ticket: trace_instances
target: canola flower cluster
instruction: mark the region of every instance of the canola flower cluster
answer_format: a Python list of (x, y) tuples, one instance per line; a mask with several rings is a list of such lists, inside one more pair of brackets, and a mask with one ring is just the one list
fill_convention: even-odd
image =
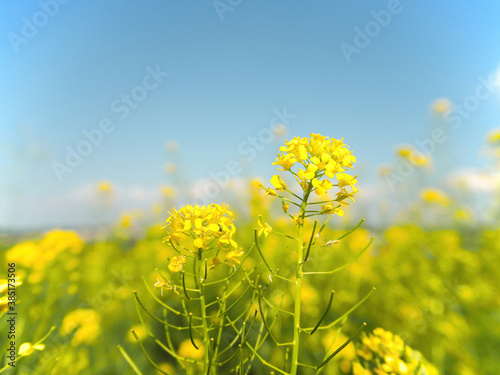
[[(357, 191), (356, 185), (358, 177), (345, 173), (347, 169), (352, 169), (356, 159), (349, 147), (343, 142), (343, 138), (339, 140), (312, 133), (309, 137), (297, 137), (285, 142), (285, 146), (280, 147), (280, 152), (276, 160), (273, 164), (281, 166), (280, 170), (290, 172), (303, 190), (305, 201), (313, 191), (317, 196), (325, 196), (335, 185), (338, 189), (335, 199), (326, 201), (321, 210), (317, 214), (336, 214), (343, 217), (344, 211), (340, 208), (340, 204), (347, 204), (346, 199), (354, 200), (354, 195)], [(277, 193), (286, 191), (297, 197), (288, 187), (285, 181), (278, 175), (274, 175), (270, 181), (274, 188), (265, 188), (266, 195), (277, 196), (283, 200), (282, 210), (287, 214), (289, 207), (288, 200)], [(293, 217), (296, 224), (302, 224), (304, 218), (297, 215)]]
[[(229, 205), (210, 204), (207, 206), (195, 206), (187, 205), (178, 210), (174, 208), (169, 212), (170, 216), (167, 219), (163, 228), (167, 229), (168, 234), (164, 238), (164, 242), (169, 241), (174, 246), (183, 244), (182, 239), (187, 238), (197, 253), (208, 250), (215, 245), (222, 249), (226, 250), (226, 260), (229, 265), (240, 264), (238, 257), (243, 254), (233, 237), (236, 231), (236, 227), (233, 223), (234, 213), (229, 210)], [(178, 272), (182, 270), (183, 265), (186, 261), (186, 255), (180, 255), (172, 258), (168, 267), (171, 272)], [(183, 247), (185, 250), (192, 251)]]
[(423, 190), (420, 192), (422, 199), (427, 203), (433, 205), (439, 205), (443, 207), (446, 207), (450, 205), (450, 200), (446, 195), (444, 192), (439, 189), (435, 188), (427, 188)]
[(432, 161), (430, 155), (424, 154), (416, 150), (413, 147), (404, 145), (399, 147), (396, 151), (396, 155), (400, 158), (409, 162), (414, 166), (418, 168), (425, 168), (430, 166)]
[(10, 261), (31, 269), (30, 275), (28, 277), (28, 281), (35, 283), (41, 281), (48, 265), (62, 254), (67, 251), (75, 255), (80, 253), (84, 247), (84, 243), (77, 233), (72, 231), (52, 230), (45, 235), (40, 241), (27, 241), (19, 244), (8, 250), (7, 257)]
[(233, 223), (234, 215), (229, 209), (227, 205), (211, 204), (207, 206), (195, 206), (187, 205), (179, 210), (173, 209), (169, 212), (170, 215), (164, 224), (168, 231), (168, 235), (163, 239), (166, 241), (172, 240), (173, 243), (179, 244), (183, 235), (193, 238), (192, 245), (197, 249), (206, 249), (216, 240), (219, 247), (224, 248), (229, 245), (237, 249), (237, 244), (232, 238), (236, 230)]
[[(283, 171), (290, 171), (297, 179), (304, 191), (308, 190), (310, 183), (314, 188), (315, 193), (320, 196), (323, 195), (334, 186), (330, 180), (336, 178), (338, 182), (337, 186), (342, 190), (336, 196), (349, 195), (345, 189), (346, 185), (352, 187), (354, 192), (358, 190), (353, 186), (357, 183), (356, 178), (346, 173), (344, 173), (346, 169), (352, 169), (353, 165), (356, 161), (355, 157), (349, 149), (343, 142), (343, 138), (339, 140), (312, 133), (310, 138), (304, 137), (295, 137), (291, 140), (285, 142), (285, 146), (280, 147), (280, 152), (276, 161), (273, 165), (277, 165), (281, 166)], [(281, 191), (287, 189), (286, 185), (280, 177), (277, 175), (270, 179), (276, 190)], [(297, 173), (291, 170), (295, 164), (300, 164), (303, 168), (299, 168)], [(276, 195), (274, 189), (267, 192), (272, 195)]]
[(353, 375), (400, 375), (404, 374), (413, 375), (419, 375), (423, 374), (430, 375), (437, 375), (438, 373), (432, 365), (426, 363), (419, 352), (414, 351), (408, 346), (404, 342), (399, 336), (392, 333), (381, 328), (376, 328), (372, 333), (363, 337), (362, 341), (357, 351), (358, 361), (353, 363)]
[(63, 320), (60, 332), (63, 335), (68, 335), (73, 334), (71, 341), (71, 346), (78, 346), (84, 344), (92, 345), (98, 338), (101, 333), (100, 326), (100, 316), (93, 309), (81, 308), (68, 313)]

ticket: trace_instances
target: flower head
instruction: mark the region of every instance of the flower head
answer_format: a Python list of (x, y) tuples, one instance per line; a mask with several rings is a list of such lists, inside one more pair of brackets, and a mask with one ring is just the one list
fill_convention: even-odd
[[(344, 186), (348, 185), (354, 188), (356, 181), (355, 177), (348, 175), (345, 171), (352, 168), (356, 161), (355, 157), (349, 149), (343, 142), (343, 138), (339, 140), (312, 133), (309, 137), (297, 137), (285, 142), (285, 146), (280, 147), (280, 152), (276, 160), (273, 164), (281, 166), (283, 171), (290, 171), (295, 175), (304, 191), (310, 188), (318, 195), (323, 195), (335, 185), (330, 179), (336, 179), (340, 186)], [(282, 179), (278, 176), (273, 176), (271, 182), (278, 192), (287, 188)], [(298, 166), (297, 172), (292, 171), (292, 167)]]
[(370, 334), (364, 336), (357, 350), (357, 360), (353, 365), (353, 374), (410, 374), (415, 375), (424, 373), (429, 374), (436, 374), (434, 367), (423, 359), (420, 353), (414, 351), (407, 345), (403, 341), (400, 337), (389, 332), (381, 328), (377, 328)]
[(63, 320), (60, 331), (64, 335), (68, 335), (74, 332), (71, 342), (71, 346), (78, 346), (82, 344), (93, 344), (98, 338), (100, 334), (100, 317), (96, 311), (91, 309), (77, 309), (66, 315)]
[(164, 240), (170, 240), (177, 245), (183, 236), (192, 240), (192, 245), (197, 249), (205, 249), (209, 247), (213, 240), (217, 240), (217, 245), (222, 248), (229, 246), (233, 248), (237, 248), (237, 244), (232, 238), (236, 230), (233, 222), (234, 214), (229, 210), (227, 205), (211, 204), (207, 206), (195, 206), (187, 205), (179, 210), (173, 209), (170, 211), (170, 215), (166, 222), (165, 228), (167, 228), (168, 233)]
[(413, 165), (417, 167), (423, 168), (431, 166), (431, 157), (416, 150), (410, 146), (404, 145), (399, 147), (396, 151), (396, 156), (411, 163)]
[(493, 144), (491, 145), (496, 145), (500, 144), (500, 129), (496, 129), (498, 130), (494, 130), (488, 134), (488, 143)]
[(108, 181), (99, 181), (97, 185), (97, 190), (102, 193), (109, 194), (113, 192), (113, 185)]
[(183, 269), (183, 265), (186, 261), (186, 257), (184, 256), (176, 256), (172, 258), (169, 265), (168, 264), (168, 269), (173, 272), (178, 272)]
[(330, 203), (328, 204), (322, 205), (322, 208), (321, 213), (324, 214), (337, 214), (338, 216), (342, 216), (344, 215), (344, 211), (339, 207), (341, 206), (335, 206), (334, 204)]
[(422, 199), (427, 203), (433, 205), (440, 205), (444, 207), (448, 206), (450, 203), (450, 201), (446, 194), (440, 190), (435, 188), (427, 188), (422, 191), (421, 194)]
[(244, 253), (244, 251), (240, 249), (241, 250), (233, 250), (229, 251), (226, 255), (226, 261), (229, 265), (234, 267), (236, 264), (240, 264), (241, 262), (242, 261), (238, 258), (241, 257)]
[(435, 113), (440, 115), (444, 115), (451, 111), (453, 105), (450, 100), (449, 100), (445, 98), (440, 98), (435, 100), (432, 104), (432, 109)]
[(286, 184), (281, 178), (279, 175), (275, 175), (271, 178), (271, 182), (277, 191), (283, 191), (287, 189), (287, 185)]

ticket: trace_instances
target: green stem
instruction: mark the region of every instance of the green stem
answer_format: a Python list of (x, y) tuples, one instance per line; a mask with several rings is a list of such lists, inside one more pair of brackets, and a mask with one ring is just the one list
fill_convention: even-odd
[(210, 372), (210, 359), (209, 355), (210, 349), (210, 341), (207, 323), (206, 310), (205, 296), (204, 287), (204, 280), (199, 280), (203, 272), (204, 267), (202, 259), (202, 249), (199, 249), (198, 262), (198, 273), (197, 278), (200, 284), (200, 306), (202, 322), (203, 329), (204, 353), (205, 373), (208, 375)]
[(293, 329), (293, 351), (292, 351), (290, 375), (297, 375), (298, 361), (301, 327), (300, 329), (301, 306), (301, 292), (302, 286), (304, 249), (303, 242), (303, 230), (305, 214), (307, 207), (307, 201), (311, 192), (312, 185), (310, 184), (307, 190), (304, 194), (300, 208), (300, 218), (298, 226), (297, 235), (297, 270), (295, 286), (294, 316)]

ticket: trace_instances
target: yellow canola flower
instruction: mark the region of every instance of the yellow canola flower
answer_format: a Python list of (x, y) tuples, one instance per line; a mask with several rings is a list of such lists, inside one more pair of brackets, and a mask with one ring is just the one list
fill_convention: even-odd
[(74, 254), (80, 253), (84, 246), (84, 242), (76, 232), (55, 229), (49, 232), (39, 241), (28, 241), (16, 245), (7, 251), (7, 259), (20, 265), (38, 270), (43, 270), (47, 264), (56, 258), (60, 253), (68, 251)]
[(102, 193), (106, 193), (108, 194), (113, 192), (113, 185), (108, 181), (99, 181), (97, 185), (97, 190)]
[(304, 224), (304, 218), (300, 215), (294, 215), (293, 218), (294, 224), (297, 225)]
[(353, 366), (353, 375), (373, 375), (373, 373), (369, 370), (364, 369), (361, 364), (357, 363), (354, 363)]
[(258, 222), (258, 226), (257, 235), (260, 237), (263, 233), (266, 238), (272, 231), (272, 228), (268, 223), (262, 224), (261, 217), (260, 215), (259, 217)]
[(212, 240), (217, 239), (217, 245), (222, 248), (229, 246), (233, 248), (237, 248), (237, 243), (232, 239), (237, 227), (233, 224), (234, 214), (229, 209), (227, 205), (211, 204), (207, 206), (194, 206), (188, 205), (178, 210), (174, 208), (169, 213), (170, 215), (165, 223), (165, 227), (168, 233), (164, 240), (167, 241), (171, 240), (173, 243), (178, 244), (183, 236), (189, 237), (193, 239), (193, 246), (197, 249), (204, 249), (208, 247)]
[(315, 191), (318, 196), (324, 195), (328, 190), (332, 188), (332, 184), (330, 180), (326, 180), (320, 181), (318, 179), (314, 178), (312, 180), (312, 184), (315, 188)]
[(287, 127), (284, 124), (280, 123), (279, 124), (275, 124), (274, 128), (272, 129), (275, 135), (279, 136), (281, 137), (285, 135), (287, 131)]
[(183, 341), (180, 345), (177, 353), (180, 357), (184, 358), (188, 358), (198, 360), (203, 358), (204, 356), (204, 348), (201, 342), (202, 341), (198, 339), (194, 339), (195, 342), (199, 349), (196, 349), (190, 339), (188, 339)]
[[(354, 195), (355, 194), (348, 192), (343, 186), (340, 191), (336, 193), (336, 201), (343, 204), (347, 204), (348, 203), (344, 201), (347, 199), (349, 199), (354, 202), (355, 202)], [(354, 190), (357, 191), (357, 189), (353, 187)]]
[(488, 138), (487, 139), (489, 144), (496, 145), (500, 144), (500, 129), (497, 129), (492, 131), (488, 134)]
[(132, 226), (133, 218), (131, 214), (123, 214), (120, 218), (120, 220), (118, 226), (121, 228), (128, 228)]
[(43, 264), (43, 254), (40, 250), (39, 247), (35, 241), (27, 241), (16, 245), (7, 251), (7, 255), (6, 256), (9, 261), (13, 262), (19, 265), (32, 268), (33, 267)]
[(330, 204), (321, 205), (322, 207), (321, 213), (324, 214), (337, 214), (338, 216), (342, 216), (344, 215), (344, 211), (338, 206), (333, 205), (335, 204), (330, 203)]
[(234, 266), (241, 263), (241, 260), (238, 258), (241, 257), (244, 253), (244, 251), (240, 249), (241, 250), (235, 250), (229, 251), (226, 255), (226, 261), (230, 266)]
[(452, 104), (450, 100), (445, 98), (439, 98), (434, 101), (431, 106), (433, 111), (438, 114), (443, 115), (447, 114), (452, 108)]
[[(295, 137), (289, 141), (285, 141), (285, 146), (280, 147), (280, 152), (276, 160), (272, 165), (279, 165), (283, 171), (291, 171), (296, 177), (303, 190), (306, 191), (312, 186), (316, 194), (320, 196), (323, 195), (334, 186), (333, 182), (328, 179), (336, 179), (339, 183), (339, 187), (350, 185), (356, 193), (354, 186), (357, 180), (344, 172), (348, 169), (352, 169), (356, 159), (349, 147), (343, 143), (343, 139), (336, 139), (327, 137), (312, 133), (309, 137)], [(271, 182), (278, 191), (283, 187), (278, 183), (282, 181), (278, 176), (273, 176)], [(296, 173), (291, 170), (296, 164), (300, 166)]]
[(183, 265), (186, 261), (186, 257), (184, 256), (176, 256), (172, 258), (169, 265), (168, 264), (168, 269), (173, 272), (178, 272), (183, 269)]
[(275, 175), (271, 178), (271, 182), (277, 191), (283, 191), (287, 189), (287, 185), (286, 184), (281, 178), (279, 175)]
[(175, 189), (173, 187), (169, 186), (163, 186), (161, 189), (162, 194), (166, 197), (171, 198), (175, 195)]
[(400, 157), (405, 159), (409, 159), (413, 153), (413, 150), (408, 146), (400, 146), (396, 151), (396, 155)]
[(45, 253), (47, 258), (49, 254), (51, 259), (60, 253), (68, 250), (75, 254), (80, 253), (84, 246), (84, 242), (81, 238), (76, 232), (69, 230), (52, 230), (46, 234), (40, 243), (41, 251)]
[(429, 204), (435, 204), (440, 205), (444, 207), (448, 206), (450, 203), (450, 201), (446, 194), (440, 190), (435, 188), (427, 188), (422, 191), (421, 194), (422, 199)]
[(417, 167), (426, 167), (430, 165), (432, 160), (430, 156), (424, 154), (417, 151), (410, 146), (404, 145), (399, 147), (398, 147), (396, 151), (396, 155), (401, 158), (408, 161), (412, 164)]
[(33, 344), (27, 342), (22, 344), (21, 345), (18, 352), (18, 356), (28, 356), (34, 352), (34, 350), (36, 350), (41, 351), (45, 349), (45, 345), (44, 344), (32, 345)]
[(282, 210), (286, 213), (288, 212), (289, 208), (289, 204), (287, 203), (283, 200), (282, 201)]
[(266, 192), (265, 197), (267, 197), (267, 195), (276, 196), (277, 196), (277, 194), (276, 190), (272, 189), (265, 188)]
[(99, 336), (100, 332), (100, 317), (95, 310), (82, 308), (84, 309), (76, 309), (64, 317), (60, 331), (61, 335), (69, 335), (74, 332), (71, 342), (71, 346), (78, 346), (82, 344), (93, 344)]
[(414, 351), (407, 345), (403, 341), (400, 337), (389, 332), (381, 328), (376, 328), (372, 333), (364, 336), (356, 351), (358, 357), (353, 364), (353, 374), (357, 374), (362, 375), (366, 374), (387, 375), (417, 375), (422, 373), (436, 375), (438, 374), (434, 367), (423, 359), (420, 353)]

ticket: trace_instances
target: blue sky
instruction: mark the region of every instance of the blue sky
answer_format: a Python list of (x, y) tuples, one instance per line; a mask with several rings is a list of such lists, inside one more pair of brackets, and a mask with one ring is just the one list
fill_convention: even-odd
[[(13, 228), (88, 223), (84, 202), (88, 195), (77, 193), (105, 178), (124, 191), (142, 189), (143, 195), (158, 190), (158, 185), (175, 182), (164, 173), (164, 165), (173, 158), (164, 150), (167, 140), (175, 140), (180, 147), (177, 157), (184, 181), (191, 183), (224, 169), (228, 161), (245, 159), (237, 147), (273, 122), (276, 110), (295, 115), (287, 125), (287, 138), (315, 132), (337, 138), (344, 137), (357, 156), (367, 182), (373, 179), (380, 164), (393, 162), (396, 145), (428, 137), (437, 120), (428, 109), (434, 100), (443, 96), (456, 104), (462, 103), (488, 75), (498, 71), (500, 60), (500, 3), (493, 0), (474, 3), (463, 0), (424, 2), (401, 0), (360, 2), (260, 0), (226, 1), (70, 1), (45, 0), (0, 3), (0, 112), (0, 227)], [(455, 169), (480, 168), (486, 163), (478, 154), (487, 132), (500, 126), (500, 96), (497, 91), (483, 101), (450, 136), (445, 146)], [(75, 149), (85, 137), (81, 131), (96, 129), (105, 118), (111, 120), (113, 129), (60, 181), (54, 171), (54, 161), (64, 165), (68, 147)], [(277, 139), (266, 145), (237, 177), (257, 174), (268, 180), (274, 169), (270, 166), (281, 140)], [(134, 92), (145, 97), (121, 120), (113, 103)], [(152, 90), (140, 88), (150, 69), (169, 73)], [(366, 47), (358, 48), (355, 43), (356, 27), (372, 34)], [(374, 25), (374, 13), (387, 15), (390, 9), (397, 9), (383, 27)], [(340, 46), (343, 42), (359, 49), (347, 60)], [(214, 9), (231, 3), (221, 15)]]

